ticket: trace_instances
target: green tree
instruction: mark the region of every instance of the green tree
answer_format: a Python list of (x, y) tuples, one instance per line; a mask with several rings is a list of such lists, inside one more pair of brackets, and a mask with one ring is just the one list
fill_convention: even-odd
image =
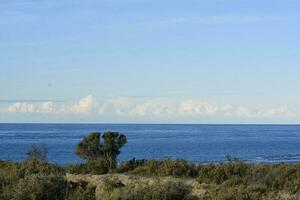
[(110, 168), (108, 169), (112, 169), (116, 168), (117, 162), (117, 157), (120, 153), (120, 149), (127, 143), (127, 139), (126, 136), (117, 132), (106, 132), (102, 134), (99, 132), (94, 132), (89, 135), (82, 140), (78, 145), (76, 149), (76, 154), (81, 158), (85, 160), (89, 163), (94, 163), (101, 160), (102, 166), (104, 162), (104, 164)]
[(77, 155), (84, 160), (94, 160), (100, 157), (102, 153), (101, 137), (101, 133), (97, 132), (93, 132), (95, 133), (92, 133), (86, 137), (77, 145), (76, 152)]

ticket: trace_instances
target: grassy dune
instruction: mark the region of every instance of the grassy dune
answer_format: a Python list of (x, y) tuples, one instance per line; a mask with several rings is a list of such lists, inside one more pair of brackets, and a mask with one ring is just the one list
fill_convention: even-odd
[(198, 165), (182, 160), (153, 160), (145, 161), (132, 160), (118, 165), (116, 169), (104, 174), (101, 171), (101, 166), (83, 164), (79, 167), (74, 165), (63, 167), (45, 162), (41, 160), (33, 159), (21, 163), (17, 163), (6, 161), (0, 161), (0, 200), (13, 199), (21, 200), (48, 199), (76, 199), (86, 200), (92, 199), (113, 200), (161, 200), (180, 200), (182, 199), (217, 200), (295, 200), (300, 199), (300, 164), (276, 164), (272, 165), (264, 164), (249, 164), (239, 161), (229, 161), (225, 163)]

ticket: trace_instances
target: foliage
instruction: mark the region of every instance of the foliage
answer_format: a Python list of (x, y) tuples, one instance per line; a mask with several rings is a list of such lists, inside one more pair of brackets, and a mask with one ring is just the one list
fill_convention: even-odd
[(142, 186), (141, 189), (137, 189), (142, 193), (145, 200), (154, 200), (158, 199), (163, 200), (192, 200), (196, 198), (191, 194), (191, 189), (184, 185), (180, 182), (163, 182), (157, 181), (150, 185)]
[(9, 200), (13, 199), (17, 200), (46, 199), (56, 199), (61, 200), (65, 199), (69, 200), (73, 199), (82, 200), (92, 200), (95, 196), (95, 188), (88, 186), (83, 184), (67, 183), (64, 178), (65, 170), (61, 167), (51, 164), (49, 164), (41, 160), (28, 160), (21, 163), (15, 163), (8, 161), (0, 161), (0, 200)]
[(198, 174), (197, 170), (196, 165), (188, 162), (184, 160), (149, 160), (144, 164), (134, 169), (131, 173), (146, 176), (157, 176), (159, 177), (164, 176), (185, 177), (193, 177), (195, 178)]
[(0, 161), (0, 199), (3, 200), (7, 200), (11, 199), (13, 185), (17, 183), (18, 182), (20, 178), (16, 172), (18, 167), (16, 163), (9, 161)]
[(283, 199), (292, 200), (300, 198), (300, 164), (277, 164), (273, 165), (263, 164), (247, 164), (240, 161), (235, 161), (233, 162), (227, 163), (203, 165), (199, 166), (199, 175), (197, 179), (200, 183), (213, 184), (217, 184), (217, 189), (209, 191), (208, 199), (227, 200), (227, 199), (238, 200), (242, 199), (249, 200), (264, 200)]
[(18, 183), (15, 187), (13, 193), (13, 199), (20, 200), (49, 200), (64, 199), (64, 196), (66, 188), (66, 183), (63, 177), (44, 176), (42, 175), (30, 175), (23, 179), (20, 179)]
[(130, 185), (126, 186), (117, 180), (111, 179), (113, 180), (106, 180), (105, 185), (101, 188), (100, 195), (102, 200), (192, 200), (196, 199), (191, 193), (191, 189), (180, 182), (167, 181), (163, 181), (157, 180), (151, 183), (147, 182), (142, 184), (134, 185)]
[(222, 163), (218, 164), (198, 165), (198, 178), (199, 182), (220, 184), (229, 179), (233, 177), (244, 177), (248, 172), (249, 174), (250, 165), (240, 161), (233, 161), (235, 162), (230, 162), (226, 164)]
[(59, 177), (63, 175), (64, 174), (64, 170), (63, 168), (53, 164), (49, 164), (43, 160), (31, 159), (32, 160), (27, 160), (21, 163), (16, 163), (8, 161), (0, 161), (0, 199), (12, 199), (12, 195), (15, 195), (16, 192), (13, 190), (19, 185), (21, 180), (28, 180), (27, 178), (35, 175), (38, 176), (52, 176)]
[(107, 132), (102, 135), (103, 142), (102, 143), (101, 137), (101, 133), (97, 132), (93, 133), (92, 133), (83, 139), (78, 145), (76, 150), (76, 154), (80, 157), (85, 160), (95, 160), (101, 157), (110, 157), (114, 159), (116, 159), (117, 155), (120, 153), (120, 149), (125, 145), (127, 141), (125, 136), (116, 132)]
[(122, 173), (132, 171), (139, 167), (144, 166), (147, 162), (148, 161), (144, 159), (140, 160), (136, 160), (134, 157), (133, 159), (126, 161), (122, 163), (118, 166), (117, 171), (118, 173)]
[(61, 175), (65, 173), (65, 170), (61, 167), (57, 165), (53, 164), (50, 164), (42, 160), (34, 159), (30, 159), (32, 160), (27, 160), (22, 163), (21, 162), (18, 166), (17, 174), (18, 173), (20, 177), (23, 177), (34, 174), (53, 175)]
[(99, 158), (100, 159), (87, 161), (87, 162), (88, 163), (67, 165), (65, 168), (68, 173), (77, 174), (96, 174), (94, 175), (104, 174), (108, 173), (110, 171), (109, 162), (108, 160)]
[(26, 154), (27, 156), (28, 161), (29, 160), (30, 160), (34, 159), (46, 161), (47, 159), (47, 155), (48, 151), (46, 146), (42, 146), (32, 145), (31, 150), (30, 148)]
[(100, 160), (101, 163), (107, 165), (103, 168), (115, 169), (117, 166), (117, 157), (120, 153), (120, 150), (127, 142), (126, 136), (117, 132), (108, 132), (104, 133), (101, 137), (101, 133), (97, 132), (93, 133), (92, 133), (83, 139), (78, 145), (76, 149), (76, 154), (80, 157), (88, 162), (93, 161)]
[(68, 200), (94, 200), (95, 198), (95, 187), (91, 187), (87, 182), (82, 182), (76, 183), (70, 182), (69, 184), (68, 182), (68, 187), (66, 197), (65, 199)]
[(92, 160), (96, 159), (101, 156), (102, 152), (101, 145), (101, 133), (95, 132), (93, 133), (92, 133), (83, 139), (77, 146), (76, 150), (76, 154), (81, 158), (85, 160)]
[(65, 166), (65, 169), (67, 173), (74, 174), (86, 174), (90, 173), (86, 170), (86, 164), (80, 163), (82, 164), (70, 164)]

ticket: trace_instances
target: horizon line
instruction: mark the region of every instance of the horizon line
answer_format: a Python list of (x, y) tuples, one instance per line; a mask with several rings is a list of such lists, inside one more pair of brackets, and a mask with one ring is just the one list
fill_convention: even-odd
[(22, 124), (48, 125), (263, 125), (283, 126), (287, 125), (288, 126), (300, 126), (300, 123), (98, 123), (94, 122), (86, 123), (82, 123), (70, 122), (66, 123), (62, 122), (48, 122), (50, 123), (44, 122), (0, 122), (0, 125), (7, 124)]

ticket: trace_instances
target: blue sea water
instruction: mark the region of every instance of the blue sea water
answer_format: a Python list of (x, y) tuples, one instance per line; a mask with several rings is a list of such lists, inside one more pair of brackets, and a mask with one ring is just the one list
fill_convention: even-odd
[(118, 131), (123, 133), (128, 137), (128, 142), (119, 157), (119, 161), (130, 159), (134, 157), (138, 159), (143, 159), (154, 158), (158, 159), (165, 158), (181, 158), (196, 162), (219, 162), (224, 160), (227, 153), (233, 157), (250, 162), (264, 162), (268, 163), (281, 162), (296, 162), (300, 161), (300, 126), (296, 125), (143, 125), (103, 124), (0, 124), (0, 160), (8, 160), (21, 161), (26, 158), (26, 152), (33, 144), (42, 145), (46, 145), (48, 149), (48, 161), (53, 163), (64, 164), (76, 162), (81, 162), (74, 152), (75, 148), (79, 141), (91, 132), (98, 131)]

